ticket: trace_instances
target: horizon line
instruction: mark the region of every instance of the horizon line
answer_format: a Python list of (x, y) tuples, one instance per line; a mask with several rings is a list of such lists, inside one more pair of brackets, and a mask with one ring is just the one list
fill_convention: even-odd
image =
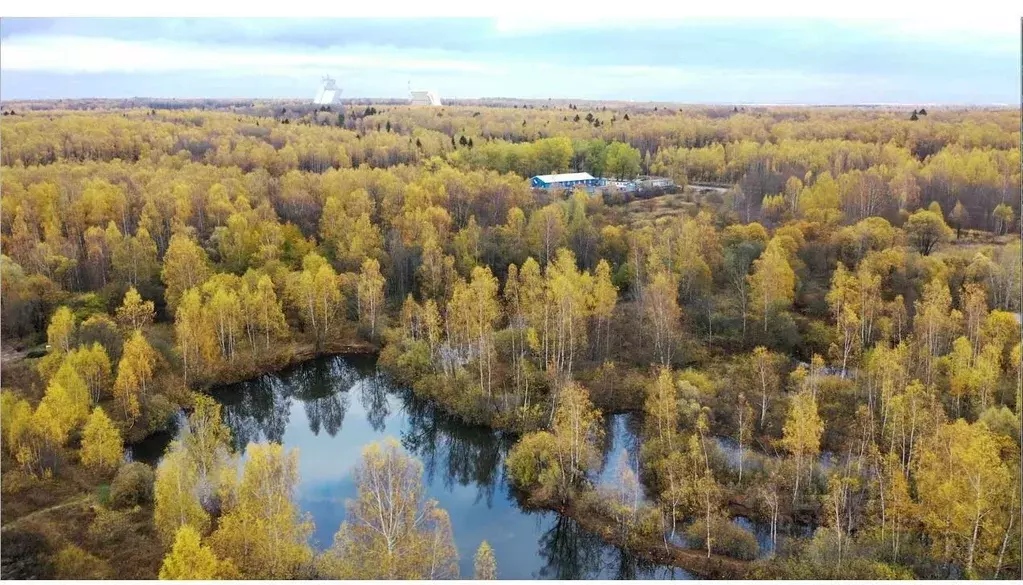
[[(529, 102), (556, 101), (568, 101), (610, 103), (697, 106), (740, 106), (763, 107), (941, 107), (974, 107), (1019, 108), (1021, 106), (1002, 102), (848, 102), (777, 102), (717, 101), (692, 102), (663, 100), (644, 100), (613, 98), (558, 97), (538, 98), (499, 96), (466, 97), (440, 97), (446, 101), (470, 101), (503, 100)], [(116, 97), (91, 96), (86, 97), (33, 98), (27, 97), (9, 99), (0, 97), (0, 103), (37, 102), (72, 102), (96, 100), (122, 101), (141, 100), (160, 100), (186, 102), (191, 101), (206, 101), (221, 102), (244, 101), (308, 101), (311, 106), (313, 101), (304, 97), (277, 96), (273, 97), (246, 97), (242, 96), (228, 97), (179, 97), (145, 96)], [(364, 100), (408, 100), (405, 96), (354, 96), (341, 99), (341, 103), (354, 103)]]

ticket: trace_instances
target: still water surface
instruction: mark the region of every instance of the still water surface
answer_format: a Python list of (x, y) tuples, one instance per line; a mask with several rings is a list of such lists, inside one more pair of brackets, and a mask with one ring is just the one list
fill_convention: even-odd
[[(393, 384), (376, 369), (375, 358), (368, 356), (338, 356), (312, 360), (284, 371), (219, 389), (213, 395), (223, 404), (224, 418), (232, 430), (237, 450), (251, 442), (274, 441), (299, 450), (300, 482), (295, 496), (302, 511), (311, 514), (316, 526), (312, 544), (319, 549), (328, 548), (345, 515), (345, 500), (356, 496), (352, 473), (364, 445), (391, 435), (424, 464), (424, 491), (449, 513), (460, 560), (462, 578), (472, 578), (474, 553), (483, 539), (493, 546), (501, 579), (692, 579), (685, 570), (648, 563), (582, 529), (577, 523), (554, 512), (524, 510), (509, 486), (503, 463), (513, 439), (486, 428), (467, 425)], [(602, 476), (606, 477), (624, 448), (633, 460), (638, 452), (637, 418), (627, 414), (607, 417)], [(135, 448), (133, 457), (152, 461), (155, 453), (161, 453), (167, 439), (157, 439)]]

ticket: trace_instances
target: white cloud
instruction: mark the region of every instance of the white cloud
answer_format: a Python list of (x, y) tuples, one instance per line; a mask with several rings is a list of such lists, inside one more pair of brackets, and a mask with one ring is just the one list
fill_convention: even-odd
[(613, 29), (628, 26), (661, 26), (662, 21), (646, 15), (633, 14), (629, 15), (609, 15), (605, 13), (572, 13), (560, 11), (541, 10), (536, 13), (500, 16), (494, 19), (494, 28), (496, 32), (508, 35), (524, 35), (548, 33), (552, 31), (567, 30)]
[[(944, 21), (982, 31), (996, 21), (1009, 21), (1018, 29), (1020, 13), (1019, 0), (972, 0), (967, 3), (937, 2), (930, 0), (858, 0), (854, 3), (824, 2), (817, 0), (731, 0), (727, 2), (665, 2), (661, 0), (630, 0), (627, 4), (616, 0), (589, 0), (584, 4), (575, 0), (517, 0), (511, 3), (482, 3), (477, 0), (444, 0), (429, 2), (418, 0), (392, 0), (385, 3), (328, 2), (310, 4), (306, 13), (311, 16), (324, 17), (490, 17), (500, 19), (505, 30), (524, 30), (557, 22), (565, 26), (574, 26), (587, 22), (608, 26), (629, 21), (659, 21), (672, 18), (825, 18), (837, 20), (862, 20), (864, 15), (882, 15), (886, 18), (912, 19), (921, 22)], [(178, 0), (173, 3), (140, 3), (129, 0), (95, 0), (87, 4), (77, 0), (50, 0), (44, 3), (10, 3), (5, 8), (5, 16), (127, 16), (236, 17), (240, 16), (281, 18), (289, 12), (288, 6), (266, 0), (224, 0), (220, 2), (205, 0)]]
[(11, 71), (39, 71), (63, 73), (149, 73), (195, 71), (216, 71), (224, 74), (262, 72), (283, 75), (305, 72), (312, 69), (328, 72), (339, 69), (354, 69), (400, 71), (482, 72), (493, 67), (475, 61), (456, 58), (436, 52), (424, 52), (418, 57), (401, 51), (377, 47), (352, 49), (330, 48), (298, 51), (285, 47), (247, 47), (187, 44), (161, 41), (148, 42), (89, 37), (36, 35), (8, 38), (3, 41), (3, 69)]
[[(195, 98), (208, 92), (270, 95), (315, 85), (323, 73), (338, 78), (348, 97), (404, 95), (406, 78), (415, 85), (437, 90), (442, 96), (495, 95), (527, 97), (664, 98), (682, 101), (785, 100), (866, 102), (917, 96), (940, 100), (942, 96), (1004, 101), (1012, 97), (996, 79), (986, 87), (936, 87), (918, 83), (914, 75), (870, 71), (869, 63), (809, 73), (798, 71), (802, 64), (780, 59), (775, 70), (768, 60), (760, 70), (747, 69), (745, 63), (726, 58), (730, 66), (711, 67), (707, 58), (688, 63), (685, 54), (677, 55), (676, 63), (644, 66), (642, 56), (631, 65), (566, 63), (561, 55), (577, 56), (591, 47), (544, 44), (549, 53), (527, 50), (529, 35), (571, 29), (595, 29), (607, 36), (607, 46), (614, 46), (616, 31), (629, 28), (660, 29), (691, 25), (729, 26), (727, 20), (692, 14), (680, 20), (669, 9), (654, 22), (649, 11), (630, 8), (626, 10), (593, 10), (570, 13), (556, 7), (522, 16), (501, 17), (492, 21), (500, 36), (514, 36), (522, 51), (511, 49), (502, 54), (427, 48), (407, 49), (366, 44), (321, 48), (280, 42), (254, 45), (206, 43), (199, 40), (160, 39), (134, 40), (51, 33), (13, 34), (3, 39), (1, 70), (12, 75), (5, 94), (31, 96), (45, 85), (27, 73), (80, 74), (83, 83), (74, 89), (87, 95), (186, 92)], [(925, 41), (898, 56), (905, 62), (923, 61), (927, 51), (942, 45), (967, 44), (971, 47), (962, 56), (1002, 56), (1007, 47), (1016, 54), (1018, 40), (1015, 22), (989, 16), (958, 18), (936, 11), (916, 18), (866, 18), (833, 20), (849, 26), (851, 36), (870, 31), (869, 39), (906, 38)], [(273, 27), (270, 22), (242, 21), (244, 27)], [(757, 20), (765, 30), (781, 20)], [(664, 52), (654, 38), (646, 50)], [(822, 35), (811, 25), (805, 25), (806, 35)], [(810, 18), (819, 16), (812, 10), (800, 16)], [(663, 53), (654, 62), (666, 63)], [(853, 75), (842, 70), (865, 71)]]
[(614, 0), (590, 0), (585, 8), (544, 0), (519, 0), (508, 8), (482, 12), (495, 15), (495, 27), (498, 32), (513, 34), (529, 34), (561, 29), (612, 29), (632, 26), (655, 27), (684, 20), (694, 21), (755, 19), (765, 24), (771, 21), (790, 21), (794, 19), (821, 19), (880, 28), (900, 33), (938, 37), (954, 42), (956, 38), (945, 36), (965, 33), (1010, 35), (1012, 39), (1018, 41), (1020, 10), (1017, 0), (972, 0), (968, 5), (944, 6), (922, 1), (858, 0), (855, 6), (811, 0), (786, 0), (779, 2), (764, 2), (760, 0), (732, 0), (727, 3), (697, 3), (691, 2), (665, 3), (661, 0), (632, 0), (624, 5)]
[(995, 15), (981, 12), (967, 15), (951, 15), (937, 11), (933, 13), (912, 18), (885, 19), (881, 18), (870, 20), (864, 24), (869, 24), (877, 32), (889, 37), (907, 39), (949, 46), (967, 46), (975, 50), (993, 53), (1017, 52), (1019, 48), (1020, 16), (1004, 15)]

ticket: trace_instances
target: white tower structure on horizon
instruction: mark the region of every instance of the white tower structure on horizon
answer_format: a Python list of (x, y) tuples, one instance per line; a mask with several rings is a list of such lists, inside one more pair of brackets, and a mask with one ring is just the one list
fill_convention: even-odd
[(328, 76), (324, 76), (322, 80), (322, 84), (313, 101), (315, 105), (336, 105), (341, 103), (341, 96), (342, 90), (336, 86), (336, 81)]
[(427, 90), (411, 90), (411, 84), (409, 81), (410, 105), (417, 106), (441, 106), (442, 104), (440, 99), (436, 92)]

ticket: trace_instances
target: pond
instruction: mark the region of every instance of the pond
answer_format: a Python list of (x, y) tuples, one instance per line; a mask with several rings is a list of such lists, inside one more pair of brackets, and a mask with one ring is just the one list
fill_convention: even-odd
[[(487, 540), (494, 549), (500, 579), (692, 579), (685, 570), (648, 563), (584, 530), (575, 521), (553, 512), (522, 509), (510, 487), (503, 463), (513, 439), (486, 428), (467, 425), (393, 384), (376, 369), (374, 356), (338, 356), (313, 360), (278, 373), (218, 389), (212, 395), (222, 403), (225, 421), (232, 430), (237, 450), (252, 442), (274, 441), (299, 450), (299, 481), (296, 498), (301, 511), (310, 513), (316, 525), (312, 543), (317, 549), (328, 548), (345, 515), (345, 501), (357, 495), (352, 473), (365, 445), (391, 435), (424, 464), (424, 491), (449, 513), (460, 558), (461, 577), (472, 578), (474, 555), (481, 541)], [(639, 452), (631, 414), (608, 417), (604, 453), (605, 467), (613, 467), (621, 449), (627, 449), (632, 460)], [(152, 453), (160, 450), (164, 438), (134, 448), (135, 459), (152, 461)]]

